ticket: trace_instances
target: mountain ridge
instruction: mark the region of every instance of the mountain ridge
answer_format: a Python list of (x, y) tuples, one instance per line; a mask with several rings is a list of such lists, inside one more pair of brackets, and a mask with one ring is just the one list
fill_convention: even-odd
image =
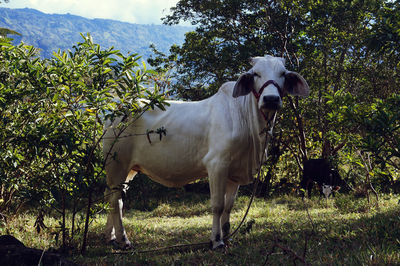
[(160, 52), (168, 53), (170, 46), (174, 44), (181, 44), (184, 40), (184, 34), (194, 28), (186, 26), (173, 26), (149, 24), (136, 24), (114, 20), (97, 18), (92, 19), (70, 14), (47, 14), (37, 10), (29, 8), (18, 9), (0, 8), (0, 27), (7, 28), (18, 32), (23, 36), (12, 35), (15, 44), (23, 42), (41, 49), (41, 57), (49, 58), (55, 52), (59, 49), (64, 50), (72, 49), (72, 46), (78, 42), (82, 41), (81, 33), (85, 34), (90, 33), (94, 42), (100, 44), (103, 50), (112, 47), (124, 53), (137, 53), (146, 59), (152, 54), (149, 44), (154, 44)]

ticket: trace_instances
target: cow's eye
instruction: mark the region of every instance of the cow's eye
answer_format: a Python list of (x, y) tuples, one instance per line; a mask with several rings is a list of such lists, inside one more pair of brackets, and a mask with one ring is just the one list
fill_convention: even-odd
[(256, 72), (252, 73), (255, 75), (253, 76), (260, 77), (262, 76), (258, 73)]
[(280, 76), (283, 77), (285, 77), (286, 72), (284, 72), (286, 71), (282, 72)]

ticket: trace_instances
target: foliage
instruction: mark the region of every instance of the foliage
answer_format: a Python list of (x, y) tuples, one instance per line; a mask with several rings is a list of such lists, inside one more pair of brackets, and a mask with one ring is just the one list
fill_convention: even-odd
[(372, 30), (368, 39), (370, 48), (381, 53), (387, 53), (392, 56), (399, 57), (399, 48), (397, 44), (400, 42), (400, 34), (399, 30), (400, 26), (400, 1), (386, 1), (384, 8), (379, 9), (376, 17), (374, 18), (376, 19), (372, 26)]
[[(158, 86), (152, 90), (148, 89), (156, 73), (138, 65), (140, 57), (136, 54), (125, 56), (113, 48), (102, 51), (98, 44), (94, 44), (90, 35), (82, 36), (84, 41), (74, 46), (72, 51), (55, 53), (50, 60), (42, 60), (37, 57), (37, 50), (31, 46), (20, 45), (15, 47), (8, 42), (1, 43), (0, 66), (1, 79), (0, 88), (0, 108), (2, 115), (0, 122), (0, 158), (0, 180), (1, 192), (0, 211), (15, 212), (24, 204), (38, 207), (41, 211), (50, 207), (61, 215), (60, 227), (63, 234), (63, 245), (66, 245), (68, 231), (74, 237), (74, 223), (77, 213), (87, 207), (85, 231), (87, 233), (88, 224), (98, 210), (104, 207), (99, 201), (104, 190), (104, 162), (110, 154), (106, 153), (103, 158), (100, 146), (103, 134), (103, 120), (113, 120), (116, 116), (127, 115), (137, 116), (147, 109), (156, 106), (163, 108), (164, 98), (158, 94)], [(67, 210), (72, 212), (72, 228), (65, 230)], [(142, 103), (142, 99), (149, 100)]]
[[(400, 115), (399, 111), (400, 97), (395, 94), (385, 99), (376, 99), (368, 105), (356, 103), (356, 99), (353, 99), (354, 105), (349, 108), (343, 108), (340, 115), (345, 123), (356, 129), (355, 134), (352, 134), (351, 145), (363, 153), (367, 153), (373, 155), (369, 157), (373, 166), (372, 169), (367, 169), (374, 178), (386, 181), (386, 185), (393, 186), (398, 179), (400, 167), (400, 155), (399, 151), (400, 139)], [(347, 95), (348, 100), (352, 98), (350, 95)], [(363, 167), (362, 162), (356, 162), (359, 164)]]
[[(365, 112), (372, 112), (371, 107), (375, 101), (384, 101), (397, 91), (400, 84), (398, 68), (400, 26), (398, 22), (399, 1), (376, 0), (328, 1), (288, 1), (284, 0), (262, 1), (213, 1), (181, 0), (172, 10), (172, 14), (165, 17), (164, 22), (171, 25), (183, 20), (191, 23), (196, 26), (195, 31), (186, 34), (185, 42), (180, 46), (171, 46), (171, 56), (155, 55), (148, 63), (161, 68), (175, 66), (176, 80), (175, 89), (177, 96), (193, 100), (202, 99), (214, 93), (226, 81), (236, 79), (240, 73), (249, 68), (247, 61), (249, 57), (270, 54), (286, 58), (288, 69), (298, 71), (304, 76), (311, 88), (311, 95), (305, 99), (288, 98), (278, 120), (276, 130), (280, 144), (277, 146), (281, 155), (273, 174), (279, 178), (296, 177), (301, 171), (304, 160), (321, 157), (329, 159), (336, 165), (341, 166), (348, 156), (357, 157), (352, 139), (367, 135), (371, 128), (359, 127), (343, 118), (344, 112), (356, 104)], [(338, 98), (342, 95), (352, 95), (351, 99), (332, 102), (332, 98)], [(362, 112), (352, 113), (355, 119), (363, 119)], [(379, 135), (378, 131), (373, 134)]]
[(21, 34), (17, 32), (6, 28), (1, 28), (0, 26), (0, 38), (3, 38), (7, 36), (8, 35), (21, 35)]
[(400, 104), (400, 95), (394, 95), (384, 100), (380, 99), (376, 99), (375, 103), (372, 103), (369, 110), (355, 110), (351, 117), (355, 120), (351, 121), (363, 128), (362, 132), (365, 132), (361, 139), (361, 143), (358, 145), (364, 150), (373, 153), (376, 161), (383, 166), (383, 170), (387, 164), (393, 167), (396, 171), (400, 171), (400, 112), (399, 108)]

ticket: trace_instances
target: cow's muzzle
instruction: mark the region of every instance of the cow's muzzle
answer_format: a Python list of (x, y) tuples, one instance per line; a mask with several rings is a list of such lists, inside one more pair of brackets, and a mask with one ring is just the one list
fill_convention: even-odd
[(263, 97), (262, 109), (271, 110), (271, 111), (275, 111), (279, 110), (282, 106), (282, 102), (280, 96), (274, 95), (268, 95)]

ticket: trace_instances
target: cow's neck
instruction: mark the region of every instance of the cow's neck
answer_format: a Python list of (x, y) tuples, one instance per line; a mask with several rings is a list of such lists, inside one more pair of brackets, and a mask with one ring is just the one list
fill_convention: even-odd
[(247, 96), (248, 106), (247, 108), (252, 111), (248, 113), (250, 114), (248, 115), (252, 116), (253, 123), (258, 129), (259, 127), (259, 134), (261, 134), (267, 130), (268, 130), (268, 124), (267, 117), (258, 107), (258, 103), (257, 99), (250, 94), (248, 95)]
[(259, 166), (262, 154), (262, 148), (264, 147), (267, 122), (263, 115), (258, 107), (258, 103), (255, 97), (251, 94), (246, 96), (246, 107), (248, 110), (248, 116), (247, 118), (249, 122), (250, 131), (250, 136), (252, 140), (253, 144), (253, 159), (254, 157), (253, 166), (253, 173)]

